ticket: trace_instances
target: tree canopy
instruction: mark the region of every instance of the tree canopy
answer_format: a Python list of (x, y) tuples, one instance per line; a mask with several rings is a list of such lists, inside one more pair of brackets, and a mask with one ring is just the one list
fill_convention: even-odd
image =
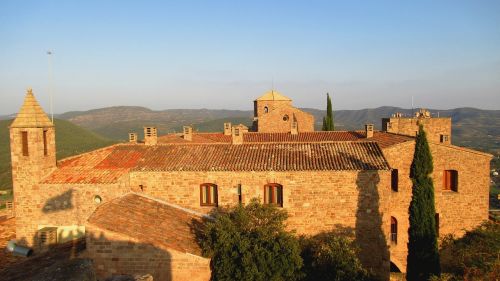
[(430, 176), (433, 170), (432, 157), (424, 129), (420, 124), (415, 144), (415, 148), (413, 161), (411, 165), (410, 175), (413, 184), (412, 191), (412, 198), (409, 209), (409, 218), (410, 222), (407, 264), (407, 281), (417, 281), (428, 280), (431, 275), (440, 275), (440, 269), (435, 217), (435, 207), (433, 182)]

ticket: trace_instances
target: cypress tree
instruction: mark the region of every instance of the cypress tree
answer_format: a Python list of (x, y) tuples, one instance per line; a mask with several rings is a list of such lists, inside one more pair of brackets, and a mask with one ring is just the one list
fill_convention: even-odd
[(323, 123), (322, 130), (325, 131), (334, 131), (334, 122), (332, 106), (331, 100), (329, 95), (327, 92), (327, 114), (323, 119)]
[(409, 223), (410, 221), (407, 266), (407, 281), (417, 281), (428, 280), (431, 275), (440, 275), (439, 252), (438, 252), (436, 224), (435, 219), (435, 207), (433, 182), (430, 176), (433, 170), (432, 154), (431, 155), (425, 132), (421, 124), (416, 139), (414, 157), (411, 166), (410, 175), (413, 184), (412, 191), (412, 199), (409, 209)]

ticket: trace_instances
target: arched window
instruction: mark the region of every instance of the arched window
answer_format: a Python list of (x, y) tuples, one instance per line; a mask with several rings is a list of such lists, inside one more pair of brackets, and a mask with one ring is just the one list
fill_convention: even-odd
[(274, 204), (280, 207), (283, 207), (283, 186), (279, 184), (275, 183), (269, 183), (264, 186), (264, 203), (267, 204)]
[(264, 109), (264, 113), (268, 113), (269, 110), (267, 106), (265, 106)]
[(391, 243), (397, 244), (397, 238), (398, 228), (398, 224), (396, 218), (395, 218), (391, 216), (391, 231), (390, 235)]
[(218, 194), (217, 185), (210, 183), (204, 183), (200, 185), (200, 205), (203, 206), (218, 206)]

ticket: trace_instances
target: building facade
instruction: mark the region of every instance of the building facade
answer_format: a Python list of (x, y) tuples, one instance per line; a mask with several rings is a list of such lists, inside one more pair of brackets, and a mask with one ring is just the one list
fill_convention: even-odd
[[(412, 185), (409, 176), (415, 141), (413, 134), (388, 130), (374, 131), (372, 124), (359, 131), (314, 132), (312, 116), (291, 107), (291, 100), (274, 92), (268, 93), (254, 103), (258, 131), (252, 132), (243, 126), (225, 123), (221, 133), (196, 133), (186, 126), (181, 134), (158, 135), (156, 128), (145, 127), (145, 141), (139, 141), (133, 132), (129, 141), (61, 160), (56, 163), (54, 127), (29, 90), (22, 108), (10, 128), (16, 219), (16, 234), (18, 241), (40, 251), (55, 243), (86, 237), (88, 252), (100, 277), (116, 274), (151, 274), (160, 280), (188, 280), (191, 272), (197, 272), (197, 280), (210, 280), (209, 260), (203, 257), (193, 235), (185, 226), (194, 224), (217, 207), (246, 203), (255, 198), (266, 204), (274, 204), (288, 212), (287, 228), (300, 234), (309, 235), (341, 229), (351, 229), (361, 250), (360, 260), (383, 280), (388, 280), (391, 268), (404, 272), (406, 268), (408, 216)], [(488, 219), (489, 166), (491, 155), (439, 141), (442, 135), (440, 119), (419, 116), (410, 118), (414, 122), (425, 122), (434, 162), (433, 176), (436, 196), (436, 216), (441, 236), (448, 234), (460, 235)], [(283, 125), (283, 113), (294, 118), (289, 127)], [(50, 232), (54, 233), (56, 239), (48, 241)]]

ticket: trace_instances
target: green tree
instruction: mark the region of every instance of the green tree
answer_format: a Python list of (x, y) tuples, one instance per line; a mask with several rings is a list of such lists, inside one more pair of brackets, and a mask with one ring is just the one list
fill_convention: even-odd
[(284, 223), (287, 218), (287, 213), (273, 206), (260, 204), (255, 198), (251, 203), (245, 206), (241, 205), (216, 212), (213, 220), (207, 220), (201, 235), (201, 243), (205, 255), (211, 257), (212, 280), (251, 280), (264, 281), (299, 280), (301, 276), (302, 261), (298, 239), (291, 234), (285, 231)]
[(328, 93), (327, 94), (327, 114), (323, 119), (322, 131), (334, 131), (334, 119), (332, 106), (331, 99)]
[(425, 133), (421, 124), (416, 139), (414, 155), (413, 161), (411, 165), (410, 175), (413, 184), (412, 191), (412, 198), (409, 209), (409, 222), (410, 220), (407, 266), (407, 281), (417, 281), (428, 280), (431, 275), (440, 276), (440, 269), (436, 227), (435, 222), (435, 207), (433, 182), (430, 176), (433, 170), (433, 166), (432, 157)]
[(302, 255), (304, 262), (304, 269), (305, 277), (302, 281), (338, 281), (351, 280), (364, 281), (373, 280), (368, 272), (363, 268), (361, 263), (357, 256), (358, 254), (358, 249), (352, 239), (332, 232), (321, 233), (312, 237), (301, 239)]

